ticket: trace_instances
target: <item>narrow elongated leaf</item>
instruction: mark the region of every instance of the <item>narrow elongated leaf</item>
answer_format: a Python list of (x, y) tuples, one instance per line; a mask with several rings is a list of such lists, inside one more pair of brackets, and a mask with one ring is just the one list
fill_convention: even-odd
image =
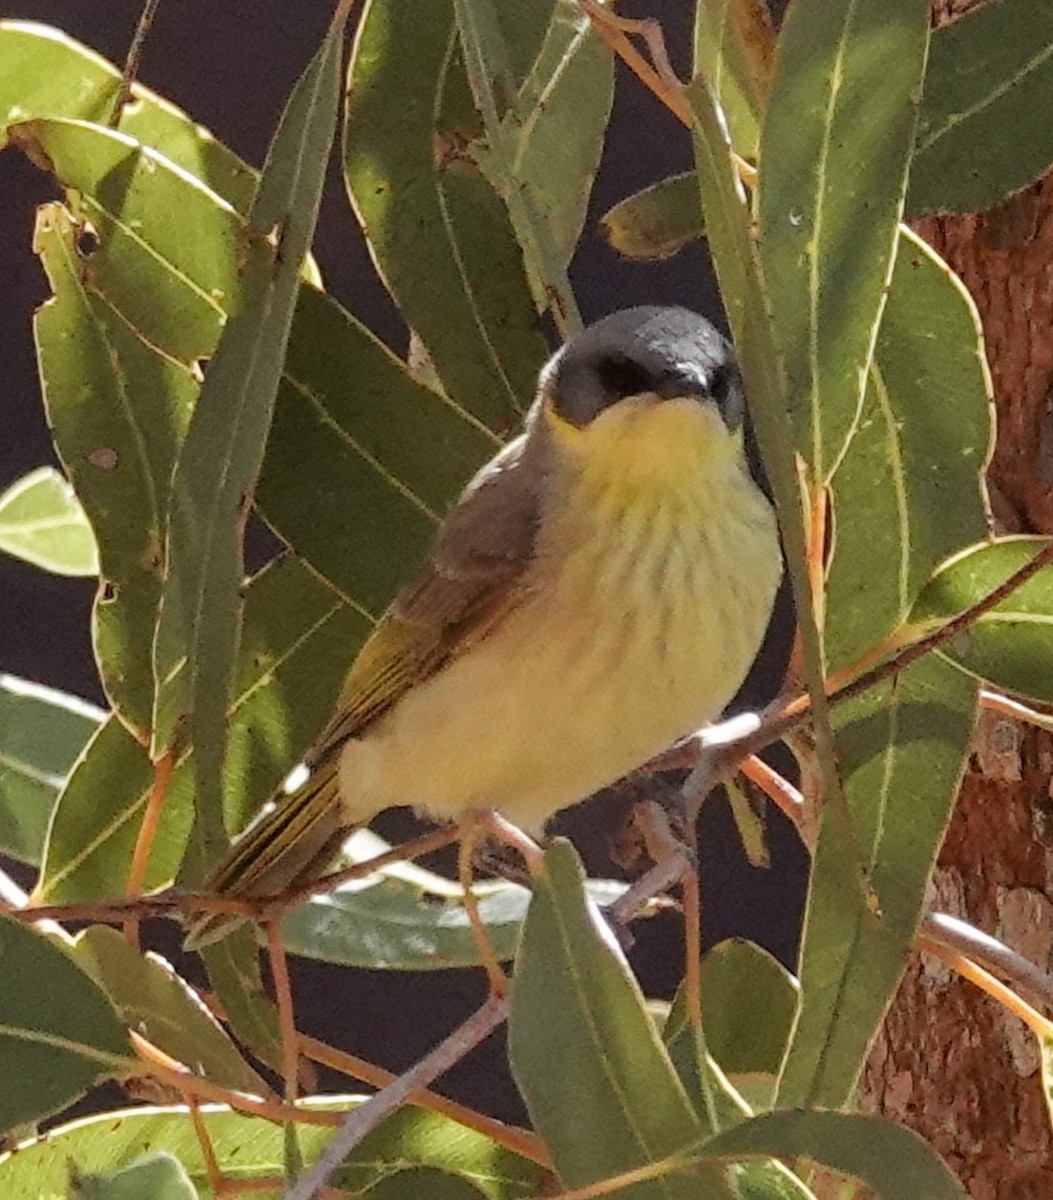
[(702, 216), (698, 178), (694, 171), (668, 177), (626, 198), (607, 211), (601, 219), (601, 230), (613, 248), (626, 257), (645, 259), (662, 259), (671, 257), (691, 241), (702, 235)]
[[(67, 1200), (67, 1164), (71, 1162), (83, 1173), (111, 1172), (148, 1154), (169, 1153), (182, 1163), (203, 1200), (214, 1200), (199, 1141), (185, 1107), (140, 1107), (93, 1116), (64, 1125), (0, 1158), (0, 1187), (6, 1200)], [(429, 1166), (462, 1175), (492, 1200), (517, 1200), (541, 1191), (542, 1169), (481, 1135), (437, 1114), (409, 1107), (399, 1110), (363, 1141), (333, 1181), (337, 1186), (362, 1190), (401, 1169), (415, 1165)], [(281, 1175), (283, 1165), (283, 1130), (273, 1123), (214, 1105), (203, 1105), (199, 1111), (220, 1168), (229, 1177), (248, 1180)], [(330, 1128), (300, 1123), (296, 1131), (306, 1162), (312, 1162), (331, 1135)], [(357, 1096), (332, 1096), (305, 1101), (306, 1108), (345, 1109), (362, 1100)]]
[(494, 0), (455, 0), (458, 26), (477, 108), (483, 119), (486, 141), (473, 147), (473, 154), (506, 206), (519, 243), (523, 247), (539, 309), (548, 307), (553, 296), (568, 309), (556, 318), (576, 321), (566, 270), (580, 235), (613, 98), (613, 57), (576, 0), (556, 0), (550, 5), (548, 29), (533, 65), (516, 89), (514, 102), (502, 116), (499, 108), (506, 67), (512, 56)]
[[(510, 1059), (517, 1082), (564, 1185), (573, 1189), (652, 1162), (686, 1145), (698, 1131), (698, 1122), (646, 1009), (642, 995), (615, 941), (585, 897), (581, 867), (569, 843), (558, 841), (547, 851), (542, 868), (534, 875), (534, 893), (518, 955), (509, 1026)], [(699, 1194), (698, 1184), (680, 1178), (626, 1189), (626, 1195), (672, 1197)], [(727, 1194), (719, 1171), (711, 1179), (714, 1197)]]
[(70, 1200), (139, 1200), (146, 1195), (153, 1200), (198, 1200), (198, 1194), (181, 1164), (170, 1154), (163, 1152), (142, 1157), (114, 1172), (101, 1175), (84, 1176), (74, 1169), (70, 1171)]
[(517, 244), (503, 204), (471, 160), (466, 148), (481, 130), (465, 75), (450, 0), (371, 0), (361, 16), (350, 68), (345, 133), (345, 172), (348, 189), (381, 274), (409, 325), (418, 332), (451, 399), (495, 428), (507, 430), (532, 397), (537, 372), (546, 357)]
[[(1045, 567), (940, 649), (941, 656), (999, 688), (1047, 703), (1053, 701), (1053, 568)], [(1043, 548), (1046, 538), (1009, 537), (967, 548), (944, 565), (922, 591), (911, 615), (911, 623), (922, 628), (943, 623), (983, 599)]]
[[(839, 1107), (849, 1102), (872, 1039), (898, 985), (912, 945), (929, 875), (957, 794), (975, 717), (977, 685), (931, 655), (913, 664), (892, 679), (835, 709), (838, 751), (856, 844), (847, 843), (842, 825), (823, 811), (813, 863), (800, 962), (801, 1009), (780, 1081), (777, 1105)], [(861, 850), (876, 900), (876, 912), (867, 907), (858, 886), (842, 864)]]
[(40, 467), (18, 480), (0, 494), (0, 550), (54, 573), (73, 576), (96, 575), (99, 569), (98, 551), (93, 533), (83, 509), (68, 482), (52, 467)]
[(703, 74), (723, 110), (732, 146), (739, 155), (748, 159), (756, 158), (760, 126), (766, 105), (773, 67), (775, 36), (769, 9), (764, 0), (699, 0), (696, 10), (694, 38), (695, 71)]
[[(229, 709), (230, 746), (223, 780), (229, 830), (240, 831), (307, 749), (333, 709), (348, 666), (370, 626), (368, 620), (342, 602), (295, 558), (286, 557), (257, 574), (246, 588), (245, 624), (234, 697)], [(75, 769), (59, 801), (51, 827), (37, 897), (73, 901), (123, 893), (134, 845), (153, 777), (146, 750), (112, 717), (103, 727)], [(146, 889), (154, 889), (172, 880), (185, 848), (191, 819), (192, 755), (181, 759), (173, 772), (146, 870)]]
[(800, 450), (813, 483), (826, 482), (856, 424), (895, 249), (925, 65), (929, 25), (928, 0), (892, 0), (879, 6), (854, 0), (795, 0), (783, 23), (762, 140), (758, 203), (762, 258), (776, 340), (783, 355)]
[(48, 824), (55, 801), (73, 765), (106, 714), (97, 707), (73, 696), (9, 675), (0, 675), (0, 851), (13, 858), (36, 865), (40, 859)]
[(685, 92), (693, 117), (696, 163), (707, 235), (746, 388), (746, 393), (761, 454), (776, 503), (780, 529), (797, 615), (805, 684), (812, 701), (817, 747), (827, 802), (836, 811), (842, 810), (823, 676), (820, 639), (814, 613), (803, 514), (807, 509), (796, 464), (784, 368), (772, 331), (769, 295), (766, 291), (750, 211), (721, 113), (704, 79), (694, 82)]
[(976, 308), (959, 280), (929, 247), (904, 227), (901, 231), (890, 294), (880, 330), (859, 424), (833, 479), (834, 536), (826, 587), (825, 650), (830, 671), (845, 667), (906, 621), (915, 598), (938, 564), (956, 550), (983, 537), (986, 531), (986, 498), (982, 481), (992, 439), (991, 387)]
[(243, 306), (226, 326), (209, 367), (173, 476), (163, 597), (154, 651), (157, 697), (152, 745), (155, 754), (181, 740), (183, 722), (195, 747), (195, 862), (191, 870), (202, 871), (224, 851), (221, 777), (227, 745), (226, 717), (241, 626), (242, 541), (248, 504), (260, 470), (300, 282), (299, 270), (312, 238), (335, 126), (346, 4), (341, 4), (320, 49), (294, 90), (269, 151), (250, 219), (250, 232), (242, 276)]
[(783, 1111), (760, 1115), (708, 1140), (701, 1149), (702, 1156), (734, 1159), (774, 1156), (805, 1159), (862, 1182), (883, 1200), (965, 1200), (965, 1191), (936, 1152), (920, 1136), (902, 1126), (875, 1117), (842, 1113)]
[(0, 988), (0, 1053), (5, 1069), (5, 1084), (0, 1090), (0, 1130), (5, 1132), (53, 1113), (72, 1101), (100, 1078), (122, 1074), (135, 1062), (121, 1023), (102, 990), (88, 975), (77, 967), (57, 944), (27, 925), (0, 913), (0, 952), (6, 977), (19, 985)]
[[(287, 951), (327, 961), (375, 969), (429, 970), (479, 965), (479, 952), (468, 921), (460, 885), (412, 863), (394, 863), (366, 877), (345, 884), (331, 892), (314, 896), (288, 913), (282, 921), (282, 938)], [(477, 882), (474, 890), (492, 951), (497, 960), (508, 961), (514, 956), (530, 898), (530, 890), (504, 880)], [(390, 850), (391, 846), (368, 829), (360, 829), (342, 847), (341, 866), (364, 862)], [(627, 886), (610, 880), (588, 880), (587, 891), (596, 904), (609, 904), (623, 894)]]
[[(53, 298), (36, 313), (34, 327), (48, 419), (57, 448), (78, 490), (100, 542), (102, 583), (93, 614), (95, 648), (101, 679), (115, 710), (140, 740), (149, 741), (154, 697), (152, 666), (144, 649), (152, 642), (161, 590), (164, 534), (169, 482), (178, 445), (196, 397), (197, 385), (189, 370), (162, 356), (136, 336), (90, 285), (90, 260), (78, 250), (78, 230), (68, 212), (58, 203), (38, 210), (35, 244), (51, 283)], [(92, 404), (83, 404), (84, 394), (91, 394)]]
[(202, 949), (200, 953), (208, 974), (211, 989), (222, 1007), (227, 1023), (238, 1040), (252, 1051), (256, 1058), (280, 1075), (284, 1065), (280, 1021), (277, 1007), (267, 994), (263, 981), (258, 947), (252, 930), (243, 926), (218, 942)]
[(1038, 177), (1053, 159), (1053, 132), (1043, 113), (1053, 82), (1053, 10), (1024, 0), (992, 0), (934, 31), (918, 130), (918, 143), (906, 205), (911, 214), (938, 210), (973, 211), (991, 207)]
[(137, 1031), (178, 1062), (221, 1086), (256, 1095), (266, 1095), (270, 1089), (245, 1060), (208, 1009), (165, 960), (151, 953), (140, 954), (118, 930), (95, 925), (79, 934), (69, 952), (75, 961), (102, 986), (126, 1026)]

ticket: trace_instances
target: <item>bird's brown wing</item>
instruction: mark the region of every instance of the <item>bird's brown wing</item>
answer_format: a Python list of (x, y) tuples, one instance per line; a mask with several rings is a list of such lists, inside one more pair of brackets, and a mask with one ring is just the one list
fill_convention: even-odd
[(441, 525), (434, 549), (418, 576), (399, 593), (363, 646), (347, 678), (338, 711), (308, 759), (308, 765), (318, 764), (393, 706), (408, 689), (431, 676), (485, 634), (521, 596), (523, 575), (532, 557), (539, 520), (540, 463), (527, 464), (525, 437), (510, 444), (477, 475)]

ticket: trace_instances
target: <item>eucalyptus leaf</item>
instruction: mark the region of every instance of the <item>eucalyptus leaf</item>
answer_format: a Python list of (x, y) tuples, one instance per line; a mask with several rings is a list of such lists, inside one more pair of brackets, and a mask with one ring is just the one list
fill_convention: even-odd
[(209, 366), (173, 475), (163, 590), (154, 649), (154, 667), (157, 683), (152, 747), (155, 754), (178, 747), (187, 735), (195, 747), (193, 870), (205, 872), (227, 847), (222, 818), (222, 771), (227, 749), (226, 714), (232, 690), (241, 623), (244, 521), (262, 462), (300, 284), (300, 269), (313, 237), (336, 121), (344, 31), (349, 7), (341, 4), (315, 57), (297, 83), (273, 138), (252, 209), (241, 270), (239, 310), (227, 322)]
[(39, 209), (34, 244), (50, 280), (54, 297), (36, 313), (34, 328), (47, 414), (56, 446), (86, 508), (99, 540), (102, 582), (93, 611), (95, 650), (102, 682), (117, 713), (141, 741), (150, 740), (155, 683), (150, 658), (144, 651), (153, 640), (161, 591), (168, 487), (177, 450), (196, 397), (198, 386), (191, 373), (138, 338), (92, 286), (90, 260), (79, 248), (80, 230), (60, 203)]
[[(934, 656), (914, 662), (891, 679), (843, 703), (834, 710), (837, 748), (851, 820), (851, 836), (824, 805), (813, 860), (799, 968), (801, 1006), (780, 1080), (776, 1103), (779, 1107), (842, 1107), (850, 1101), (872, 1039), (898, 987), (914, 939), (930, 874), (956, 798), (969, 747), (977, 704), (977, 685)], [(861, 854), (876, 907), (867, 906), (855, 866)]]
[(76, 697), (14, 676), (0, 674), (0, 851), (17, 860), (35, 864), (40, 861), (49, 820), (58, 795), (75, 762), (107, 713)]
[(53, 468), (45, 466), (32, 471), (8, 487), (0, 496), (0, 550), (53, 573), (72, 576), (94, 576), (99, 570), (98, 550), (92, 528), (70, 484)]
[[(578, 1188), (659, 1160), (690, 1142), (699, 1130), (698, 1121), (646, 1008), (642, 994), (609, 930), (585, 896), (581, 866), (568, 842), (558, 840), (547, 850), (542, 865), (534, 874), (534, 892), (517, 958), (509, 1026), (509, 1050), (513, 1073), (565, 1188)], [(699, 1195), (701, 1180), (681, 1178), (635, 1185), (625, 1195), (666, 1198)], [(719, 1170), (705, 1179), (714, 1197), (731, 1196)]]
[(934, 1149), (918, 1135), (904, 1127), (874, 1116), (831, 1112), (779, 1111), (758, 1116), (711, 1138), (699, 1149), (702, 1161), (774, 1156), (805, 1159), (862, 1182), (883, 1200), (965, 1200), (966, 1193)]
[(878, 6), (850, 0), (796, 0), (788, 10), (779, 35), (773, 82), (762, 135), (757, 198), (761, 255), (775, 339), (784, 360), (799, 449), (812, 485), (824, 484), (833, 472), (857, 421), (896, 246), (926, 59), (930, 6), (927, 0), (890, 0)]
[(198, 1200), (199, 1195), (183, 1167), (175, 1157), (165, 1151), (142, 1157), (115, 1171), (100, 1175), (83, 1175), (74, 1168), (70, 1169), (70, 1183), (69, 1200), (142, 1200), (147, 1196), (152, 1200)]
[[(321, 960), (374, 969), (427, 970), (476, 966), (481, 962), (459, 884), (410, 863), (394, 862), (365, 877), (342, 884), (331, 892), (316, 894), (286, 914), (280, 927), (285, 950)], [(473, 889), (492, 953), (501, 962), (514, 958), (531, 892), (507, 880), (478, 881)], [(343, 846), (341, 865), (365, 862), (392, 848), (368, 829), (360, 829)], [(598, 904), (610, 904), (624, 893), (627, 885), (608, 880), (588, 880), (588, 895)]]
[(420, 337), (450, 398), (497, 430), (508, 430), (528, 404), (547, 349), (539, 331), (520, 251), (503, 204), (470, 157), (468, 146), (482, 131), (465, 75), (451, 0), (370, 0), (361, 15), (350, 67), (345, 130), (345, 175), (348, 189), (381, 274), (406, 320)]
[(1041, 175), (1053, 159), (1053, 130), (1045, 119), (1045, 107), (1053, 82), (1053, 10), (1026, 0), (994, 0), (977, 6), (933, 32), (907, 207), (910, 214), (948, 210), (967, 212), (990, 208)]
[[(1053, 701), (1053, 567), (1046, 566), (940, 648), (940, 656), (998, 688), (1046, 703)], [(1007, 537), (966, 548), (942, 566), (921, 593), (911, 614), (911, 624), (922, 630), (942, 624), (982, 600), (1028, 562), (1047, 542), (1043, 537)]]
[(694, 36), (694, 70), (704, 76), (723, 110), (732, 146), (739, 155), (748, 159), (756, 158), (760, 128), (771, 83), (776, 35), (766, 0), (699, 0), (696, 9)]
[(268, 1095), (269, 1087), (247, 1062), (192, 988), (157, 954), (139, 952), (116, 929), (95, 925), (79, 933), (69, 951), (75, 962), (100, 983), (125, 1024), (194, 1073), (224, 1087), (256, 1095)]
[(690, 242), (703, 234), (698, 178), (694, 171), (668, 177), (629, 196), (607, 211), (601, 219), (600, 227), (611, 246), (622, 255), (636, 259), (664, 259), (672, 256)]
[(833, 536), (826, 583), (825, 649), (830, 672), (847, 667), (908, 620), (912, 604), (938, 564), (955, 551), (985, 536), (987, 508), (983, 478), (993, 437), (991, 385), (976, 307), (959, 279), (926, 244), (902, 226), (888, 302), (879, 333), (860, 421), (832, 480)]
[(64, 1108), (101, 1078), (124, 1075), (135, 1061), (122, 1025), (105, 994), (86, 972), (77, 967), (58, 944), (27, 924), (0, 913), (0, 958), (6, 978), (19, 984), (0, 989), (0, 1056), (4, 1064), (4, 1079), (0, 1091), (0, 1131), (4, 1133)]
[[(67, 1164), (71, 1162), (84, 1174), (114, 1171), (149, 1154), (170, 1153), (183, 1165), (202, 1200), (215, 1200), (198, 1138), (186, 1107), (139, 1107), (92, 1116), (58, 1127), (0, 1157), (0, 1184), (5, 1200), (66, 1200)], [(515, 1200), (536, 1194), (542, 1186), (541, 1168), (450, 1119), (419, 1109), (405, 1106), (364, 1139), (333, 1181), (339, 1186), (363, 1190), (398, 1171), (414, 1165), (429, 1166), (463, 1176), (492, 1200)], [(201, 1105), (201, 1117), (221, 1170), (228, 1176), (247, 1181), (280, 1175), (283, 1167), (283, 1131), (279, 1125), (214, 1105)], [(297, 1134), (306, 1161), (313, 1161), (332, 1134), (331, 1128), (298, 1123)], [(361, 1102), (361, 1096), (330, 1096), (303, 1101), (307, 1108), (343, 1110)]]

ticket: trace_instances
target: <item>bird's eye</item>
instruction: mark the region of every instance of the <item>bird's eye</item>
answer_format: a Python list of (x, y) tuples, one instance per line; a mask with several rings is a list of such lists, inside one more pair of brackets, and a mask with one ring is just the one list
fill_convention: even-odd
[(653, 389), (654, 383), (649, 373), (638, 363), (624, 355), (608, 355), (596, 363), (596, 375), (606, 399), (610, 403), (629, 396), (639, 395)]

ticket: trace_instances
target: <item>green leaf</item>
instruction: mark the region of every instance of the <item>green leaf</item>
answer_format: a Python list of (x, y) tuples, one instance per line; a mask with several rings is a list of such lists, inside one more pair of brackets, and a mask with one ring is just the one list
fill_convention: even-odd
[(198, 1200), (199, 1194), (179, 1161), (166, 1151), (142, 1157), (112, 1173), (85, 1176), (71, 1168), (69, 1200), (142, 1200), (145, 1196), (153, 1200)]
[[(779, 1073), (796, 1014), (799, 992), (796, 980), (766, 951), (749, 941), (735, 939), (716, 944), (702, 959), (700, 988), (706, 1048), (725, 1073), (730, 1077), (763, 1075), (774, 1077)], [(698, 1108), (701, 1096), (694, 1049), (682, 987), (678, 992), (663, 1033), (673, 1062)]]
[(820, 638), (814, 615), (803, 513), (807, 511), (796, 461), (783, 364), (773, 336), (769, 296), (765, 290), (752, 217), (719, 109), (703, 78), (694, 82), (685, 92), (693, 118), (695, 154), (708, 241), (739, 360), (758, 445), (773, 492), (798, 621), (804, 680), (812, 702), (819, 764), (828, 804), (836, 810), (844, 808), (834, 756), (822, 667)]
[[(479, 965), (478, 949), (470, 927), (460, 885), (410, 863), (393, 863), (366, 877), (343, 884), (332, 892), (317, 895), (290, 911), (282, 920), (282, 941), (289, 952), (326, 961), (374, 969), (429, 970)], [(501, 962), (514, 958), (531, 891), (504, 880), (477, 882), (474, 889), (493, 954)], [(343, 846), (341, 865), (364, 862), (392, 848), (369, 829), (360, 829)], [(586, 886), (595, 903), (609, 904), (625, 892), (626, 885), (607, 880), (590, 880)]]
[(775, 43), (775, 34), (766, 0), (699, 0), (696, 10), (694, 37), (695, 71), (705, 77), (723, 112), (732, 145), (739, 155), (748, 159), (756, 159), (760, 126), (770, 89)]
[(53, 298), (36, 312), (34, 328), (48, 420), (57, 447), (99, 539), (102, 583), (93, 612), (95, 649), (102, 682), (118, 715), (141, 741), (149, 741), (154, 697), (153, 671), (145, 649), (153, 640), (162, 580), (164, 535), (169, 483), (178, 446), (196, 397), (197, 384), (189, 370), (160, 355), (121, 320), (92, 286), (90, 259), (78, 250), (78, 228), (60, 203), (38, 209), (35, 245), (52, 287)]
[(465, 150), (481, 132), (457, 43), (453, 7), (449, 0), (371, 0), (362, 12), (350, 68), (345, 131), (345, 172), (348, 189), (380, 272), (409, 325), (419, 334), (451, 399), (495, 429), (507, 429), (528, 404), (548, 350), (538, 330), (522, 259), (503, 204)]
[(405, 579), (409, 566), (423, 560), (433, 538), (436, 524), (474, 472), (500, 445), (494, 435), (407, 372), (406, 366), (334, 302), (312, 289), (302, 288), (257, 497), (269, 522), (310, 564), (365, 611), (378, 617)]
[(79, 755), (106, 714), (95, 706), (76, 697), (9, 675), (0, 674), (0, 853), (33, 865), (39, 862), (48, 825), (57, 796)]
[[(565, 1188), (578, 1188), (658, 1160), (689, 1143), (699, 1130), (698, 1122), (647, 1011), (642, 994), (610, 932), (584, 894), (582, 869), (570, 844), (558, 839), (546, 853), (541, 868), (534, 874), (534, 892), (517, 958), (509, 1026), (509, 1050), (513, 1073)], [(625, 1192), (634, 1196), (698, 1196), (700, 1181), (679, 1179), (641, 1185)], [(719, 1172), (710, 1180), (714, 1197), (726, 1194)]]
[(36, 469), (15, 482), (0, 495), (0, 550), (53, 573), (72, 576), (90, 576), (99, 573), (98, 551), (90, 524), (69, 483), (53, 468), (45, 466)]
[(202, 948), (199, 952), (208, 973), (210, 986), (221, 1006), (226, 1020), (235, 1036), (261, 1061), (280, 1074), (284, 1068), (284, 1061), (279, 1016), (276, 1005), (265, 992), (258, 949), (252, 929), (244, 927), (235, 930), (219, 942)]
[(105, 926), (93, 926), (78, 934), (70, 951), (72, 958), (104, 988), (126, 1026), (145, 1036), (151, 1043), (194, 1072), (224, 1087), (256, 1095), (267, 1095), (268, 1086), (247, 1063), (223, 1029), (186, 982), (176, 974), (169, 963), (155, 953), (140, 954), (119, 931)]
[[(806, 909), (800, 965), (801, 1007), (778, 1090), (778, 1105), (840, 1107), (849, 1102), (872, 1039), (895, 993), (912, 946), (929, 876), (958, 792), (976, 712), (976, 684), (931, 655), (911, 665), (892, 679), (835, 708), (837, 747), (852, 824), (853, 844), (825, 805), (820, 822)], [(847, 867), (861, 855), (875, 899), (874, 911), (865, 904), (857, 876)]]
[(760, 247), (776, 341), (783, 355), (799, 448), (813, 484), (827, 482), (857, 421), (896, 246), (926, 56), (930, 6), (926, 0), (890, 0), (880, 6), (851, 0), (794, 0), (780, 31), (772, 89), (763, 131), (758, 196)]
[(937, 565), (960, 547), (981, 539), (986, 531), (986, 499), (982, 479), (992, 438), (991, 388), (978, 314), (962, 283), (926, 244), (902, 227), (890, 293), (879, 334), (859, 424), (832, 481), (834, 532), (826, 589), (825, 647), (830, 671), (846, 667), (906, 621), (914, 601)]
[[(1001, 689), (1032, 698), (1043, 703), (1053, 702), (1053, 567), (1047, 566), (941, 647), (939, 654), (959, 667)], [(969, 547), (943, 565), (923, 590), (911, 614), (911, 624), (923, 629), (944, 623), (987, 596), (1024, 565), (1046, 544), (1046, 538), (1008, 537)]]
[[(0, 22), (0, 130), (12, 123), (42, 118), (67, 117), (105, 125), (109, 121), (120, 89), (122, 71), (61, 31), (40, 24), (14, 20)], [(118, 130), (156, 149), (163, 156), (202, 181), (240, 212), (247, 212), (254, 193), (257, 173), (189, 116), (137, 82), (132, 89), (133, 103), (123, 109)]]
[[(504, 202), (525, 257), (538, 309), (551, 307), (558, 327), (573, 333), (581, 326), (566, 270), (582, 230), (591, 187), (597, 170), (613, 96), (613, 56), (576, 0), (556, 0), (548, 5), (548, 30), (531, 68), (517, 88), (508, 68), (511, 53), (494, 0), (455, 0), (454, 7), (475, 103), (483, 119), (485, 137), (471, 152)], [(514, 102), (501, 114), (502, 93), (509, 87), (516, 89)]]
[(223, 827), (221, 778), (227, 747), (226, 719), (241, 628), (244, 520), (262, 462), (300, 283), (300, 268), (312, 240), (336, 120), (346, 4), (340, 5), (319, 51), (295, 87), (271, 145), (251, 214), (241, 278), (241, 309), (228, 321), (209, 366), (173, 475), (163, 596), (153, 653), (157, 688), (152, 745), (155, 755), (178, 744), (187, 733), (195, 748), (193, 871), (204, 872), (228, 846)]
[(966, 1193), (939, 1156), (921, 1137), (904, 1127), (877, 1117), (829, 1112), (780, 1111), (757, 1116), (708, 1140), (700, 1147), (702, 1162), (714, 1159), (739, 1160), (756, 1157), (802, 1158), (862, 1182), (883, 1200), (965, 1200)]
[(671, 176), (647, 187), (621, 201), (605, 213), (600, 221), (600, 228), (607, 240), (616, 251), (626, 257), (640, 259), (663, 259), (671, 257), (691, 241), (701, 236), (703, 232), (698, 176), (694, 171)]
[(0, 991), (0, 1057), (4, 1064), (4, 1081), (0, 1091), (0, 1133), (8, 1131), (62, 1109), (101, 1078), (125, 1073), (134, 1063), (125, 1032), (107, 997), (92, 979), (72, 962), (62, 948), (32, 927), (0, 913), (0, 955), (6, 984)]
[(442, 1200), (476, 1200), (486, 1194), (466, 1179), (431, 1167), (418, 1167), (398, 1171), (385, 1177), (367, 1189), (364, 1194), (375, 1200)]
[[(289, 555), (259, 572), (246, 587), (245, 622), (234, 697), (229, 709), (230, 745), (223, 777), (228, 829), (241, 830), (313, 742), (336, 703), (347, 669), (371, 624), (294, 558)], [(59, 800), (49, 836), (36, 898), (73, 902), (123, 893), (134, 845), (152, 782), (148, 753), (113, 717), (101, 729), (72, 774)], [(192, 754), (181, 758), (172, 775), (147, 867), (145, 885), (149, 891), (171, 881), (184, 853), (192, 814)]]
[(1026, 0), (991, 0), (933, 32), (907, 206), (911, 214), (941, 210), (965, 212), (989, 208), (1042, 175), (1053, 158), (1053, 132), (1044, 112), (1053, 82), (1053, 10)]
[[(6, 1200), (66, 1200), (67, 1162), (85, 1174), (113, 1171), (147, 1154), (170, 1153), (182, 1163), (203, 1200), (214, 1200), (198, 1139), (186, 1108), (136, 1108), (94, 1116), (59, 1127), (0, 1158), (0, 1187)], [(492, 1200), (517, 1200), (540, 1192), (544, 1173), (538, 1166), (492, 1142), (489, 1138), (434, 1113), (406, 1106), (364, 1139), (333, 1182), (338, 1186), (362, 1190), (408, 1166), (429, 1166), (463, 1176)], [(244, 1181), (281, 1175), (283, 1164), (283, 1130), (273, 1123), (213, 1105), (203, 1105), (200, 1113), (223, 1174)], [(313, 1161), (333, 1133), (329, 1127), (297, 1124), (297, 1133), (306, 1161)], [(305, 1108), (344, 1109), (362, 1101), (362, 1097), (332, 1096), (305, 1101)]]

